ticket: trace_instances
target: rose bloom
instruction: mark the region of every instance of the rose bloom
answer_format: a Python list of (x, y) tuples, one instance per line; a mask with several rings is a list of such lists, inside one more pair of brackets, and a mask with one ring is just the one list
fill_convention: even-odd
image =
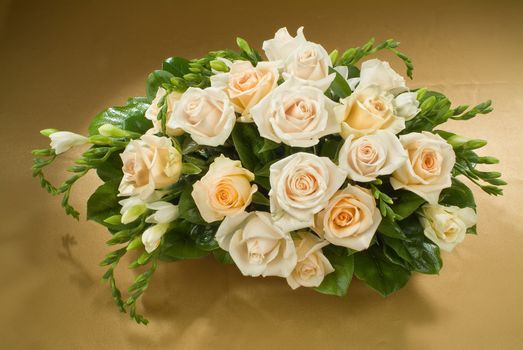
[(455, 163), (455, 154), (451, 145), (438, 135), (427, 132), (420, 133), (412, 133), (400, 136), (400, 141), (408, 155), (408, 160), (398, 169), (393, 173), (390, 179), (390, 183), (395, 190), (403, 188), (416, 194), (432, 204), (436, 204), (443, 189), (451, 186), (451, 172)]
[(336, 193), (330, 200), (325, 209), (316, 216), (315, 221), (314, 230), (323, 238), (335, 245), (346, 247), (355, 250), (360, 251), (368, 248), (373, 237), (381, 221), (382, 217), (376, 205), (375, 199), (368, 190), (358, 186), (350, 186), (345, 189)]
[(393, 95), (377, 86), (372, 86), (362, 89), (357, 89), (349, 96), (339, 101), (343, 104), (335, 106), (334, 110), (338, 122), (341, 123), (341, 133), (342, 137), (347, 138), (350, 134), (359, 137), (374, 133), (379, 130), (386, 130), (396, 134), (405, 128), (405, 119), (398, 117), (394, 115)]
[(303, 27), (299, 27), (296, 37), (291, 37), (286, 28), (282, 28), (277, 31), (274, 38), (263, 42), (263, 49), (270, 61), (280, 61), (284, 62), (284, 73), (283, 75), (286, 80), (293, 77), (325, 91), (330, 85), (336, 74), (329, 74), (329, 69), (332, 65), (329, 55), (325, 49), (320, 45), (306, 40), (303, 34)]
[(172, 113), (172, 115), (169, 119), (167, 126), (173, 129), (179, 128), (190, 134), (193, 140), (201, 145), (214, 146), (223, 145), (231, 133), (235, 123), (236, 119), (234, 107), (229, 100), (228, 96), (220, 89), (211, 87), (204, 89), (190, 87), (182, 96)]
[(348, 178), (359, 182), (368, 182), (373, 181), (379, 176), (390, 174), (397, 169), (406, 161), (407, 157), (406, 152), (396, 136), (388, 131), (378, 131), (373, 135), (369, 135), (356, 139), (351, 135), (346, 139), (339, 153), (339, 166), (343, 169), (347, 171)]
[[(153, 128), (146, 132), (155, 134), (162, 131), (161, 126), (161, 121), (157, 118), (160, 111), (158, 105), (160, 101), (166, 94), (166, 90), (161, 87), (158, 89), (155, 97), (146, 111), (145, 114), (146, 119), (151, 120), (153, 124)], [(178, 128), (174, 129), (167, 126), (168, 122), (172, 115), (172, 111), (173, 111), (176, 104), (179, 100), (182, 95), (176, 92), (171, 92), (165, 99), (165, 103), (167, 103), (166, 118), (166, 134), (170, 136), (178, 136), (183, 134), (183, 130)]]
[(309, 147), (318, 143), (320, 137), (331, 134), (338, 133), (340, 129), (339, 124), (336, 120), (333, 110), (336, 104), (324, 95), (322, 91), (314, 87), (303, 85), (291, 78), (272, 92), (250, 111), (257, 126), (261, 136), (278, 143), (282, 142), (293, 147)]
[(449, 252), (453, 250), (456, 245), (464, 240), (467, 229), (475, 225), (477, 220), (475, 211), (471, 208), (461, 208), (454, 206), (444, 206), (436, 204), (425, 204), (422, 208), (419, 218), (421, 223), (424, 228), (424, 232), (425, 236), (438, 245), (441, 249)]
[(257, 191), (257, 187), (255, 184), (251, 185), (250, 182), (254, 180), (254, 174), (247, 170), (241, 167), (240, 161), (234, 161), (222, 155), (216, 158), (210, 166), (209, 171), (198, 181), (193, 186), (192, 196), (204, 220), (210, 222), (221, 220), (226, 216), (232, 215), (244, 211), (247, 206), (251, 203), (253, 193)]
[(277, 86), (279, 76), (278, 69), (279, 64), (274, 62), (259, 62), (256, 67), (252, 66), (251, 62), (238, 60), (231, 64), (229, 72), (216, 74), (211, 77), (211, 86), (224, 89), (234, 106), (236, 112), (242, 114), (241, 121), (252, 121), (250, 114), (250, 110), (264, 97)]
[(326, 275), (334, 271), (334, 269), (329, 261), (322, 252), (322, 248), (330, 243), (309, 232), (305, 231), (296, 232), (296, 237), (294, 241), (297, 253), (297, 264), (293, 271), (287, 278), (287, 282), (293, 290), (301, 286), (308, 287), (318, 287), (322, 282)]
[(146, 134), (139, 139), (130, 141), (120, 156), (123, 162), (123, 177), (119, 186), (119, 196), (137, 196), (143, 200), (150, 198), (154, 193), (156, 189), (162, 189), (177, 182), (181, 174), (182, 158), (180, 153), (172, 144), (170, 138), (157, 136)]
[(313, 154), (300, 152), (287, 157), (271, 165), (270, 170), (270, 181), (271, 189), (269, 193), (271, 211), (275, 225), (286, 231), (291, 231), (312, 226), (314, 219), (314, 215), (324, 208), (330, 198), (340, 187), (345, 181), (346, 173), (338, 167), (327, 157), (319, 157)]
[(220, 247), (228, 252), (235, 263), (244, 276), (278, 276), (286, 278), (290, 275), (296, 265), (297, 259), (295, 247), (292, 239), (289, 233), (281, 230), (273, 224), (270, 214), (265, 212), (245, 212), (232, 216), (226, 217), (218, 229), (216, 235), (216, 239)]
[(356, 88), (356, 90), (361, 90), (371, 86), (378, 86), (381, 90), (389, 92), (395, 95), (408, 90), (405, 83), (405, 79), (391, 68), (388, 62), (377, 59), (372, 59), (363, 62), (361, 65), (359, 83)]

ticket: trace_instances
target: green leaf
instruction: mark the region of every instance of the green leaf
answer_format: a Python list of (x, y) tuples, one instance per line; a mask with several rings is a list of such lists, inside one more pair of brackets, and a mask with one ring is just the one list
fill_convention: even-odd
[[(263, 147), (265, 139), (261, 138), (253, 123), (236, 123), (232, 133), (232, 138), (237, 152), (241, 160), (242, 166), (253, 172), (259, 165), (261, 160), (264, 165), (268, 159), (259, 155), (260, 151)], [(263, 154), (269, 153), (268, 151)]]
[(218, 249), (217, 249), (212, 252), (214, 256), (220, 263), (225, 264), (234, 264), (234, 262), (232, 259), (232, 258), (228, 252), (220, 248)]
[(114, 180), (105, 183), (97, 188), (97, 189), (90, 197), (87, 202), (87, 219), (95, 221), (107, 227), (107, 224), (103, 221), (109, 217), (120, 213), (120, 206), (117, 202), (122, 199), (118, 197), (117, 198), (119, 181)]
[(167, 71), (163, 70), (157, 70), (151, 73), (150, 73), (146, 81), (146, 92), (148, 100), (151, 101), (155, 98), (158, 88), (163, 84), (170, 84), (171, 80), (174, 76), (173, 74)]
[(125, 106), (112, 107), (98, 114), (92, 121), (88, 129), (90, 136), (99, 135), (98, 128), (105, 124), (111, 124), (121, 129), (138, 133), (143, 134), (153, 126), (151, 121), (145, 118), (145, 112), (150, 105), (144, 97), (134, 97), (134, 98), (130, 98)]
[(337, 163), (337, 160), (339, 152), (342, 146), (344, 141), (340, 138), (329, 138), (324, 141), (320, 146), (320, 150), (319, 155), (323, 157), (327, 157), (331, 159), (332, 161)]
[(320, 286), (316, 287), (315, 290), (321, 293), (325, 294), (341, 296), (345, 296), (353, 276), (354, 270), (354, 255), (349, 255), (348, 251), (344, 249), (344, 254), (340, 254), (337, 252), (326, 247), (324, 250), (325, 255), (331, 263), (335, 270), (335, 271), (325, 276), (325, 277)]
[(196, 164), (188, 163), (182, 163), (182, 174), (188, 174), (192, 175), (193, 174), (197, 174), (201, 173), (202, 169), (195, 165)]
[(172, 74), (173, 76), (178, 77), (182, 77), (190, 72), (189, 69), (189, 60), (186, 59), (181, 57), (170, 57), (163, 62), (162, 67), (163, 71), (166, 71)]
[(261, 153), (276, 149), (277, 148), (281, 145), (280, 144), (275, 142), (268, 139), (264, 139), (264, 143), (262, 148), (258, 151)]
[(410, 271), (398, 265), (394, 264), (389, 261), (378, 246), (374, 245), (368, 249), (354, 255), (354, 272), (357, 278), (364, 282), (373, 289), (383, 296), (387, 296), (400, 289), (407, 283), (410, 277)]
[(329, 74), (336, 73), (335, 77), (330, 86), (330, 88), (334, 94), (340, 98), (344, 98), (348, 96), (352, 93), (352, 91), (349, 86), (348, 83), (343, 76), (331, 67), (329, 67)]
[(191, 194), (192, 192), (192, 184), (187, 184), (185, 188), (180, 197), (179, 203), (178, 204), (179, 208), (180, 218), (184, 219), (194, 224), (198, 224), (205, 225), (207, 224), (201, 216), (197, 207)]
[(268, 198), (264, 196), (261, 192), (258, 191), (254, 193), (252, 197), (252, 201), (253, 203), (268, 206), (270, 206), (270, 202)]
[(394, 212), (399, 220), (403, 220), (417, 210), (425, 201), (425, 200), (412, 192), (408, 191), (399, 191), (399, 198), (395, 200), (393, 205), (391, 207)]
[(389, 237), (406, 240), (407, 238), (398, 224), (394, 221), (387, 217), (382, 217), (382, 219), (378, 227), (377, 231), (382, 234)]
[(123, 177), (123, 173), (122, 168), (123, 164), (119, 153), (112, 153), (106, 161), (97, 166), (97, 175), (102, 181), (107, 182), (113, 180), (120, 182), (121, 178)]
[(201, 258), (208, 255), (210, 252), (200, 249), (193, 240), (187, 237), (181, 238), (176, 235), (169, 235), (167, 232), (164, 242), (162, 246), (162, 250), (159, 258), (162, 260), (173, 261), (185, 259), (194, 259)]
[(465, 207), (476, 208), (474, 197), (472, 191), (464, 184), (456, 178), (452, 178), (452, 183), (451, 187), (445, 189), (440, 193), (439, 203), (448, 206), (457, 206), (463, 208)]

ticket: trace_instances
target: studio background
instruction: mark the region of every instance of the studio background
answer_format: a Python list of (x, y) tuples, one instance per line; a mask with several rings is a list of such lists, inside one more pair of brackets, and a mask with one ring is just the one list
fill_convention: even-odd
[[(20, 1), (0, 1), (0, 141), (1, 145), (0, 196), (0, 347), (6, 349), (287, 349), (523, 349), (523, 227), (523, 134), (523, 3), (516, 1), (331, 1), (130, 1), (87, 0), (79, 1)], [(105, 245), (108, 235), (104, 228), (81, 217), (80, 223), (64, 215), (58, 199), (50, 197), (31, 176), (31, 149), (45, 147), (48, 141), (37, 133), (48, 126), (84, 134), (91, 118), (106, 107), (123, 104), (128, 96), (144, 95), (146, 75), (171, 55), (198, 57), (210, 50), (235, 47), (235, 36), (242, 36), (257, 48), (283, 25), (293, 32), (303, 24), (307, 38), (324, 46), (328, 51), (361, 45), (374, 35), (379, 40), (393, 38), (402, 41), (401, 49), (414, 60), (414, 79), (408, 86), (429, 88), (445, 92), (456, 105), (493, 100), (494, 112), (467, 122), (453, 122), (445, 126), (450, 131), (490, 141), (484, 152), (502, 160), (496, 167), (508, 182), (504, 197), (492, 198), (472, 186), (479, 209), (478, 236), (470, 236), (452, 253), (441, 253), (445, 264), (439, 276), (415, 275), (404, 289), (385, 299), (354, 279), (346, 298), (329, 297), (304, 288), (292, 291), (281, 278), (244, 278), (234, 266), (223, 266), (211, 259), (161, 265), (143, 299), (144, 312), (151, 322), (147, 327), (137, 325), (115, 308), (108, 287), (99, 281), (104, 270), (98, 264), (110, 249)], [(93, 173), (75, 187), (72, 202), (85, 214), (85, 201), (99, 183)], [(68, 154), (47, 173), (57, 183), (74, 154)], [(391, 55), (378, 56), (389, 61), (404, 76), (403, 63)], [(122, 284), (130, 282), (134, 274), (122, 267), (118, 276)]]

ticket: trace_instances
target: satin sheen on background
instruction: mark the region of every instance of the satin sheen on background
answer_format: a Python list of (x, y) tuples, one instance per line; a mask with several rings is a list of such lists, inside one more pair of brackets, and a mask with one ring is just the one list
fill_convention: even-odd
[[(285, 2), (269, 0), (233, 2), (224, 0), (204, 1), (0, 1), (0, 108), (1, 132), (0, 209), (0, 349), (379, 349), (523, 349), (523, 341), (523, 93), (523, 4), (517, 1), (436, 1), (362, 1), (352, 4), (347, 0)], [(223, 266), (211, 259), (162, 264), (140, 306), (152, 323), (146, 327), (137, 325), (115, 308), (108, 287), (99, 281), (104, 270), (97, 265), (110, 250), (104, 243), (109, 236), (103, 227), (85, 220), (85, 201), (99, 183), (94, 174), (80, 181), (73, 191), (72, 200), (82, 213), (80, 223), (65, 215), (58, 200), (45, 193), (30, 175), (31, 149), (45, 147), (48, 141), (37, 132), (48, 127), (85, 133), (90, 119), (106, 107), (123, 104), (128, 96), (144, 95), (146, 74), (160, 66), (163, 59), (173, 55), (195, 58), (215, 49), (234, 48), (236, 36), (242, 36), (257, 48), (283, 25), (293, 32), (302, 24), (307, 38), (324, 46), (328, 51), (361, 45), (374, 35), (379, 40), (394, 38), (402, 42), (401, 49), (412, 58), (415, 68), (411, 87), (428, 87), (445, 93), (456, 105), (493, 99), (494, 112), (467, 122), (453, 122), (446, 125), (447, 130), (490, 141), (483, 153), (502, 159), (496, 168), (509, 183), (503, 197), (490, 197), (473, 186), (479, 212), (478, 236), (470, 236), (452, 253), (441, 253), (445, 264), (439, 276), (415, 275), (404, 289), (385, 299), (358, 281), (353, 281), (346, 298), (329, 297), (304, 288), (292, 291), (283, 278), (244, 278), (234, 266)], [(61, 181), (74, 154), (68, 154), (47, 171), (53, 182)], [(126, 269), (127, 259), (117, 275), (122, 286), (131, 282), (134, 274)], [(404, 74), (402, 63), (390, 54), (382, 54), (399, 73)]]

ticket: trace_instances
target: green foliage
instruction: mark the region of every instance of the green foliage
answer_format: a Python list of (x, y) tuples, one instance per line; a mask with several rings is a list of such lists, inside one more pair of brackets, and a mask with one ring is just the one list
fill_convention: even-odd
[(354, 257), (351, 251), (345, 248), (330, 245), (324, 248), (323, 249), (325, 255), (328, 259), (335, 270), (335, 271), (325, 276), (320, 286), (319, 286), (314, 289), (320, 293), (341, 296), (345, 296), (353, 276), (354, 270)]
[(337, 95), (337, 100), (342, 99), (350, 95), (352, 92), (347, 81), (342, 75), (335, 70), (333, 68), (329, 67), (329, 74), (335, 73), (335, 77), (331, 84), (329, 88), (336, 97)]
[(109, 181), (101, 185), (90, 197), (87, 202), (87, 219), (95, 221), (103, 225), (108, 225), (103, 221), (107, 218), (113, 215), (119, 214), (121, 206), (117, 202), (121, 199), (117, 197), (119, 181), (114, 179), (113, 181)]
[(394, 201), (394, 203), (391, 207), (393, 211), (396, 215), (396, 220), (402, 220), (409, 216), (417, 210), (425, 201), (425, 200), (412, 192), (404, 190), (400, 190), (397, 194), (397, 197)]
[(199, 225), (205, 225), (206, 223), (201, 216), (197, 207), (191, 194), (192, 192), (192, 185), (188, 183), (185, 187), (182, 193), (178, 204), (179, 206), (180, 218), (184, 219), (191, 223)]
[(146, 111), (149, 106), (147, 99), (142, 97), (133, 97), (135, 98), (130, 98), (125, 106), (115, 107), (111, 107), (97, 115), (90, 124), (88, 130), (90, 135), (95, 135), (99, 134), (98, 129), (101, 126), (105, 124), (111, 124), (116, 126), (121, 129), (138, 133), (143, 135), (148, 129), (152, 128), (152, 122), (144, 117)]
[(174, 78), (174, 75), (167, 71), (163, 70), (156, 70), (149, 74), (146, 83), (146, 94), (149, 101), (151, 101), (155, 98), (158, 88), (165, 84), (170, 84), (172, 78)]
[(171, 73), (175, 77), (182, 77), (190, 72), (189, 67), (190, 61), (184, 58), (180, 57), (170, 57), (163, 62), (162, 66), (162, 70)]
[(464, 184), (456, 178), (452, 178), (452, 183), (451, 187), (444, 189), (441, 193), (439, 199), (439, 203), (443, 205), (450, 206), (455, 206), (463, 208), (468, 207), (472, 208), (476, 208), (476, 205), (472, 191)]

